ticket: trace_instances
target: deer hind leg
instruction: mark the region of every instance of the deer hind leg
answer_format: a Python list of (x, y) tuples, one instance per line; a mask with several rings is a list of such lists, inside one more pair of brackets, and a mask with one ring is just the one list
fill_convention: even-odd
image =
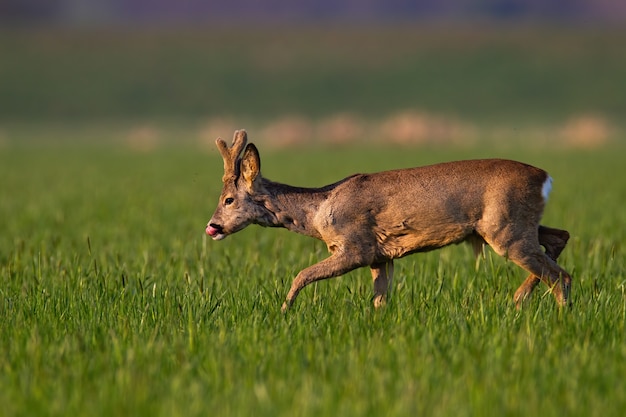
[[(553, 260), (542, 250), (537, 239), (532, 239), (524, 238), (519, 240), (513, 241), (507, 246), (505, 253), (510, 260), (529, 272), (534, 276), (545, 282), (550, 288), (558, 304), (564, 306), (569, 303), (569, 299), (571, 284), (571, 276)], [(533, 285), (535, 281), (533, 277), (530, 285)], [(524, 284), (522, 284), (522, 291), (524, 291)]]
[(314, 282), (321, 280), (339, 276), (355, 269), (370, 264), (360, 254), (348, 253), (341, 251), (337, 251), (327, 258), (299, 272), (293, 281), (285, 301), (280, 309), (284, 312), (292, 305), (300, 291), (306, 286)]
[[(569, 238), (569, 234), (567, 231), (554, 228), (550, 228), (545, 226), (539, 226), (538, 231), (538, 238), (539, 244), (545, 248), (545, 254), (552, 260), (556, 262), (560, 254), (565, 247)], [(515, 293), (514, 300), (518, 309), (519, 309), (524, 301), (529, 298), (532, 292), (541, 280), (540, 277), (534, 274), (530, 274)]]
[(388, 292), (391, 288), (394, 268), (393, 259), (386, 262), (374, 264), (370, 266), (372, 277), (373, 278), (374, 294), (373, 301), (376, 308), (383, 306), (386, 302)]

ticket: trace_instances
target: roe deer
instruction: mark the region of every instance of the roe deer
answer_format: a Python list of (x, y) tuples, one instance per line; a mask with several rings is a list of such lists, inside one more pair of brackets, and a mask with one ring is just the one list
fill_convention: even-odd
[(551, 177), (541, 169), (515, 161), (495, 159), (461, 161), (369, 174), (355, 174), (333, 184), (318, 188), (301, 188), (270, 181), (261, 175), (260, 156), (254, 144), (247, 144), (247, 133), (243, 130), (237, 130), (231, 148), (219, 137), (216, 142), (224, 163), (223, 187), (216, 210), (206, 228), (206, 234), (215, 240), (220, 240), (252, 224), (283, 228), (325, 241), (331, 256), (299, 272), (294, 280), (282, 308), (283, 312), (292, 305), (299, 292), (311, 282), (338, 276), (360, 267), (369, 266), (373, 277), (374, 295), (373, 300), (376, 307), (384, 303), (393, 277), (393, 260), (413, 253), (428, 251), (464, 241), (471, 242), (478, 255), (484, 243), (490, 245), (496, 253), (509, 259), (530, 273), (513, 297), (518, 308), (541, 280), (550, 287), (559, 305), (567, 305), (570, 301), (571, 276), (555, 262), (569, 239), (568, 231), (543, 226), (539, 224), (552, 182)]

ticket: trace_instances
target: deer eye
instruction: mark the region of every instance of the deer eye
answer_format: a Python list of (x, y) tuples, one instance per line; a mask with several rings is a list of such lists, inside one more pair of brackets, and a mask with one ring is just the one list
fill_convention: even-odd
[(227, 205), (229, 205), (233, 203), (234, 202), (234, 198), (230, 197), (224, 200), (224, 204)]

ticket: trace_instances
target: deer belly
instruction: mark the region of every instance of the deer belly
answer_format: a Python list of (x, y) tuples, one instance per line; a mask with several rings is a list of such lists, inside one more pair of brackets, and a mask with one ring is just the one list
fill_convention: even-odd
[(463, 241), (471, 234), (473, 229), (459, 225), (439, 225), (438, 227), (426, 228), (419, 230), (404, 228), (400, 230), (385, 231), (381, 229), (376, 231), (376, 236), (378, 244), (378, 251), (382, 257), (390, 259), (399, 258), (414, 253), (431, 251), (452, 244), (458, 243)]

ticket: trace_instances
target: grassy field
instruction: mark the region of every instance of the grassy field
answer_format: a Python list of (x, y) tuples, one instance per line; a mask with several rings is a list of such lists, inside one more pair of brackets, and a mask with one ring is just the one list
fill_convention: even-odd
[(476, 264), (468, 247), (460, 246), (398, 260), (392, 301), (380, 311), (372, 309), (369, 271), (364, 269), (305, 288), (289, 314), (281, 315), (280, 306), (296, 272), (326, 256), (326, 248), (319, 242), (281, 230), (252, 227), (221, 242), (207, 241), (203, 231), (220, 191), (221, 161), (216, 151), (207, 152), (192, 148), (161, 148), (144, 154), (105, 145), (39, 146), (12, 144), (0, 149), (0, 389), (1, 415), (264, 416), (378, 415), (481, 416), (621, 416), (626, 406), (626, 273), (624, 265), (626, 180), (622, 147), (584, 152), (549, 150), (445, 150), (370, 148), (313, 149), (309, 152), (277, 151), (262, 155), (266, 177), (299, 185), (320, 185), (357, 171), (374, 171), (451, 159), (485, 156), (514, 157), (546, 168), (556, 180), (544, 223), (571, 230), (572, 238), (560, 260), (573, 276), (573, 308), (560, 311), (542, 286), (524, 310), (515, 311), (511, 296), (525, 273), (489, 252)]
[[(620, 416), (626, 408), (626, 274), (624, 266), (626, 181), (623, 162), (625, 96), (618, 87), (626, 74), (625, 33), (621, 28), (399, 27), (145, 29), (0, 30), (0, 331), (0, 415), (261, 416), (377, 415), (482, 416)], [(573, 234), (560, 262), (574, 276), (572, 309), (559, 310), (543, 286), (524, 309), (516, 312), (511, 298), (525, 273), (489, 252), (476, 263), (468, 247), (458, 246), (397, 261), (393, 296), (387, 308), (375, 311), (371, 304), (371, 277), (366, 268), (306, 288), (286, 316), (279, 309), (296, 272), (328, 255), (322, 243), (281, 230), (252, 227), (220, 243), (207, 240), (203, 231), (219, 196), (222, 162), (213, 146), (214, 134), (230, 135), (230, 122), (249, 127), (252, 139), (260, 137), (264, 176), (304, 187), (324, 185), (350, 174), (474, 157), (510, 157), (546, 168), (555, 180), (544, 223), (569, 230)], [(339, 120), (339, 127), (356, 127), (354, 139), (332, 148), (320, 133), (327, 120)], [(387, 135), (406, 128), (412, 136), (441, 135), (445, 143), (395, 140)], [(276, 125), (299, 139), (296, 147), (280, 149)], [(422, 147), (405, 147), (398, 143), (422, 143)]]
[(268, 119), (286, 114), (301, 114), (316, 118), (349, 111), (373, 119), (413, 108), (479, 123), (549, 123), (592, 111), (623, 127), (626, 99), (620, 88), (626, 68), (626, 31), (620, 28), (537, 26), (432, 26), (421, 23), (390, 26), (270, 27), (195, 27), (134, 31), (127, 28), (21, 31), (0, 28), (0, 122), (17, 120), (31, 124), (34, 119), (72, 122), (97, 119), (199, 120), (215, 115)]

